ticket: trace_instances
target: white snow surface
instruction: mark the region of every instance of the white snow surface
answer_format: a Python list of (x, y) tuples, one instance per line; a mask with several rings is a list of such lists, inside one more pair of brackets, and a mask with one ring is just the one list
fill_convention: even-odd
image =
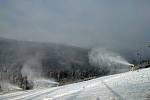
[(146, 69), (139, 70), (131, 72), (129, 72), (113, 75), (102, 77), (90, 80), (72, 84), (61, 86), (51, 88), (47, 88), (37, 89), (25, 91), (20, 91), (12, 93), (2, 94), (0, 96), (0, 100), (150, 100), (150, 68), (146, 68)]

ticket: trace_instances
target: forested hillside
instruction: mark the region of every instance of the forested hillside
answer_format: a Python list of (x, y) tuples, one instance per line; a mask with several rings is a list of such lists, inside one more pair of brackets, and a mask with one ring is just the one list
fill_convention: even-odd
[(5, 39), (1, 38), (0, 41), (0, 79), (2, 83), (3, 81), (12, 83), (24, 89), (28, 89), (33, 87), (32, 84), (32, 80), (35, 80), (42, 77), (49, 79), (54, 79), (61, 84), (65, 84), (66, 83), (84, 79), (87, 78), (97, 76), (101, 76), (107, 74), (107, 71), (102, 70), (104, 69), (100, 69), (97, 67), (91, 66), (89, 63), (88, 54), (89, 50), (77, 47), (61, 45), (57, 44), (49, 43), (42, 43), (30, 42), (13, 40), (9, 39)]

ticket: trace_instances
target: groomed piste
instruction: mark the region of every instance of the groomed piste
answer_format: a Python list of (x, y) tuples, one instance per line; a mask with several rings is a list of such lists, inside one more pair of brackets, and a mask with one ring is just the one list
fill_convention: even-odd
[(11, 93), (0, 95), (0, 100), (149, 100), (150, 98), (150, 72), (150, 68), (146, 68), (144, 69), (139, 70), (113, 75), (111, 75), (94, 79), (77, 83), (51, 88), (33, 89), (35, 90), (22, 91)]

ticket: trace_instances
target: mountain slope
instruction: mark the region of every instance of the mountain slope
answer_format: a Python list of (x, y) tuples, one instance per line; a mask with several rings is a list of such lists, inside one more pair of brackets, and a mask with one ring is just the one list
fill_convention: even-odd
[(62, 87), (62, 88), (54, 92), (47, 95), (47, 98), (51, 98), (59, 100), (149, 100), (150, 92), (150, 73), (150, 68), (147, 69), (139, 70), (138, 71), (130, 72), (119, 74), (103, 77), (95, 79), (88, 81), (70, 85)]
[(98, 67), (91, 66), (89, 63), (88, 54), (89, 50), (87, 49), (71, 46), (62, 45), (58, 44), (50, 43), (42, 43), (34, 42), (20, 41), (8, 39), (0, 38), (0, 80), (4, 81), (8, 81), (11, 83), (15, 84), (24, 89), (32, 88), (32, 81), (38, 78), (46, 78), (48, 79), (53, 78), (61, 84), (66, 84), (66, 83), (94, 76), (100, 76), (106, 74), (102, 72), (101, 73)]
[(0, 95), (0, 99), (3, 100), (149, 100), (150, 98), (150, 74), (150, 68), (146, 68), (148, 69), (144, 69), (132, 72), (128, 72), (119, 74), (102, 77), (87, 81), (76, 83), (68, 85), (62, 86), (46, 89), (44, 89), (25, 91), (13, 93), (8, 94)]

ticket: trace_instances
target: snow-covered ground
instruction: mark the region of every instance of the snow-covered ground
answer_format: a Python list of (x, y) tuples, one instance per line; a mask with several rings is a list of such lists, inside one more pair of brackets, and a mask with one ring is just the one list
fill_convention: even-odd
[(76, 83), (68, 85), (51, 88), (44, 89), (38, 89), (26, 91), (22, 91), (11, 93), (0, 95), (0, 100), (150, 100), (150, 68), (146, 68), (146, 69), (139, 70), (137, 71), (129, 72), (113, 75), (102, 77), (87, 81)]

